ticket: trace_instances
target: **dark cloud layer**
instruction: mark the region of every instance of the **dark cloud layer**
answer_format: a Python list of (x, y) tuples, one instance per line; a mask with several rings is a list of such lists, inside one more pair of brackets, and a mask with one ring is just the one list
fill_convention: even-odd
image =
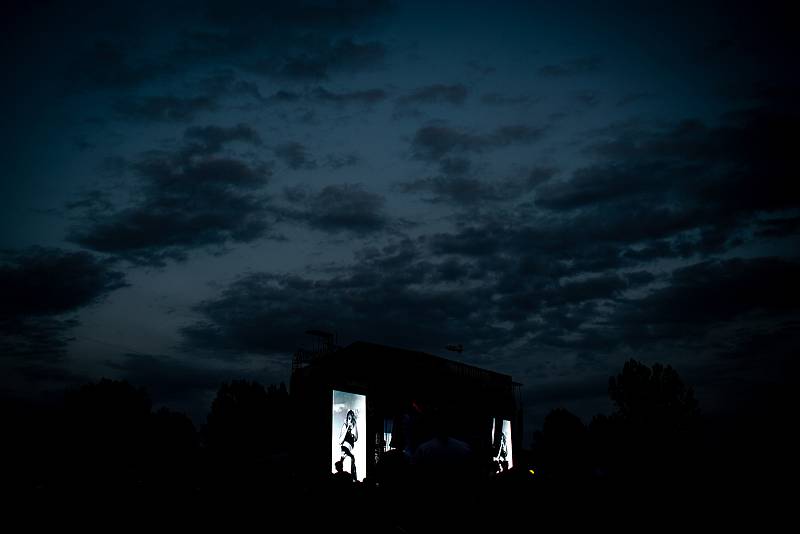
[(261, 138), (257, 131), (248, 125), (241, 123), (231, 127), (222, 127), (214, 125), (204, 126), (194, 126), (187, 129), (184, 133), (184, 138), (191, 144), (189, 149), (192, 153), (211, 154), (221, 151), (224, 145), (233, 142), (239, 142), (256, 146), (261, 144)]
[(539, 69), (539, 74), (543, 76), (552, 77), (559, 77), (580, 75), (590, 73), (598, 69), (602, 62), (601, 58), (597, 56), (587, 56), (574, 59), (557, 64), (549, 64), (544, 66)]
[(238, 160), (218, 158), (192, 164), (176, 166), (169, 161), (155, 160), (140, 162), (137, 166), (144, 182), (141, 201), (125, 208), (111, 212), (76, 229), (71, 235), (71, 240), (89, 249), (118, 255), (135, 263), (160, 265), (167, 259), (183, 260), (190, 249), (222, 245), (232, 242), (248, 242), (262, 237), (270, 227), (264, 200), (257, 191), (266, 183), (268, 173), (263, 169), (253, 168)]
[(371, 106), (379, 103), (387, 99), (388, 95), (384, 89), (376, 88), (338, 92), (332, 91), (321, 86), (317, 86), (312, 90), (305, 92), (296, 92), (283, 89), (277, 91), (269, 97), (266, 101), (272, 104), (289, 104), (298, 103), (303, 101), (314, 104), (330, 104), (340, 106), (344, 106), (352, 104), (367, 106)]
[(676, 270), (662, 285), (638, 298), (627, 296), (614, 300), (614, 306), (598, 320), (587, 320), (564, 331), (553, 331), (534, 338), (541, 344), (557, 346), (559, 341), (569, 339), (562, 346), (589, 354), (615, 354), (627, 352), (645, 357), (686, 357), (695, 370), (693, 378), (702, 387), (709, 385), (722, 402), (737, 402), (734, 397), (760, 381), (777, 381), (793, 356), (792, 345), (800, 336), (800, 307), (793, 281), (800, 267), (797, 259), (759, 257), (747, 259), (713, 260), (696, 263)]
[(238, 159), (216, 154), (224, 144), (234, 141), (261, 142), (248, 126), (240, 125), (229, 129), (213, 127), (187, 129), (185, 137), (191, 142), (175, 153), (154, 153), (130, 164), (140, 179), (140, 189), (131, 205), (105, 211), (87, 213), (81, 225), (71, 231), (70, 240), (92, 250), (113, 254), (135, 263), (161, 265), (168, 259), (183, 260), (192, 249), (224, 246), (229, 243), (248, 242), (264, 237), (270, 227), (269, 212), (262, 190), (270, 173), (264, 166), (250, 164)]
[(383, 89), (370, 89), (346, 92), (333, 92), (321, 87), (317, 87), (312, 93), (312, 97), (318, 101), (339, 104), (348, 104), (353, 103), (367, 105), (376, 104), (386, 99), (388, 95)]
[[(82, 379), (97, 362), (80, 355), (61, 361), (82, 311), (126, 283), (120, 270), (192, 258), (192, 262), (152, 274), (162, 283), (178, 271), (203, 284), (207, 273), (245, 273), (193, 308), (199, 320), (181, 330), (187, 353), (109, 355), (109, 369), (150, 387), (166, 402), (207, 398), (220, 376), (273, 379), (267, 368), (289, 355), (308, 327), (337, 330), (345, 342), (357, 338), (434, 351), (453, 341), (467, 346), (466, 360), (509, 373), (530, 386), (527, 405), (603, 399), (605, 378), (627, 356), (685, 365), (694, 384), (747, 383), (756, 375), (774, 381), (800, 340), (796, 285), (800, 205), (794, 147), (798, 128), (797, 75), (791, 57), (799, 41), (789, 13), (776, 5), (674, 3), (654, 14), (652, 7), (540, 9), (521, 4), (463, 10), (370, 0), (209, 0), (191, 6), (173, 3), (83, 4), (40, 2), (13, 5), (2, 23), (9, 75), (5, 88), (8, 157), (3, 193), (7, 243), (56, 242), (63, 236), (56, 218), (65, 213), (73, 224), (66, 238), (88, 252), (41, 249), (5, 253), (0, 263), (0, 347), (20, 383)], [(288, 272), (252, 272), (237, 253), (209, 264), (198, 251), (218, 253), (281, 233), (281, 246), (245, 247), (259, 258), (279, 251)], [(122, 331), (159, 319), (141, 315), (146, 286), (117, 294), (131, 304), (132, 323), (109, 318)], [(248, 353), (269, 354), (264, 372), (249, 371), (254, 362), (220, 362)], [(569, 28), (567, 48), (548, 45), (553, 28)], [(181, 126), (185, 131), (156, 150), (136, 153)], [(53, 210), (75, 186), (95, 188)], [(282, 189), (269, 190), (273, 163)], [(213, 360), (192, 361), (201, 352)]]
[[(257, 2), (241, 1), (237, 2), (202, 2), (189, 12), (182, 5), (158, 4), (127, 6), (95, 6), (80, 10), (54, 3), (32, 11), (43, 21), (56, 20), (86, 39), (73, 39), (77, 45), (67, 42), (66, 51), (74, 57), (66, 66), (66, 77), (84, 87), (110, 90), (131, 89), (161, 81), (210, 62), (227, 67), (248, 69), (256, 73), (297, 81), (323, 80), (334, 75), (354, 72), (381, 64), (387, 53), (383, 42), (357, 40), (352, 35), (389, 11), (389, 2), (381, 2)], [(164, 103), (146, 102), (123, 103), (122, 109), (137, 116), (152, 116)], [(140, 28), (151, 27), (153, 36), (164, 30), (157, 25), (166, 20), (179, 20), (173, 38), (163, 40), (153, 39)], [(257, 94), (240, 83), (237, 91)], [(76, 17), (76, 11), (90, 11), (84, 17)], [(53, 22), (59, 32), (63, 29)]]
[(682, 329), (684, 337), (703, 331), (715, 325), (722, 325), (744, 317), (753, 320), (761, 316), (773, 316), (800, 312), (800, 293), (793, 281), (800, 270), (800, 264), (797, 260), (771, 257), (745, 259), (710, 260), (675, 270), (670, 277), (670, 284), (665, 288), (655, 291), (637, 302), (624, 302), (614, 320), (634, 327), (644, 336), (662, 336), (673, 340)]
[(367, 191), (359, 183), (327, 186), (311, 199), (311, 209), (309, 215), (309, 223), (314, 227), (328, 231), (348, 230), (360, 234), (373, 232), (384, 228), (387, 223), (387, 218), (383, 211), (385, 199), (379, 195)]
[(290, 142), (276, 146), (273, 151), (276, 157), (282, 161), (285, 165), (294, 170), (304, 169), (309, 170), (316, 168), (316, 162), (308, 153), (305, 146), (300, 143), (294, 142)]
[(271, 2), (267, 4), (252, 0), (211, 0), (206, 3), (205, 17), (212, 22), (226, 28), (250, 29), (255, 32), (267, 27), (271, 28), (294, 27), (307, 31), (313, 30), (319, 32), (350, 29), (366, 23), (389, 10), (391, 3), (380, 0), (351, 0), (336, 2), (296, 1), (287, 0)]
[(115, 107), (118, 114), (124, 118), (152, 121), (171, 121), (184, 122), (191, 121), (199, 112), (212, 111), (218, 107), (215, 100), (208, 96), (185, 97), (171, 96), (151, 96), (136, 99), (122, 100), (118, 101)]
[(553, 175), (552, 169), (535, 169), (525, 176), (495, 180), (480, 179), (470, 172), (467, 160), (444, 159), (440, 163), (441, 174), (432, 177), (417, 179), (399, 184), (399, 190), (405, 193), (423, 193), (425, 200), (434, 203), (447, 203), (466, 206), (503, 201), (520, 200)]
[[(763, 110), (742, 115), (736, 121), (710, 127), (696, 120), (653, 129), (625, 128), (592, 139), (587, 153), (598, 159), (563, 179), (549, 178), (532, 186), (533, 202), (522, 203), (514, 209), (484, 213), (464, 212), (457, 230), (434, 235), (427, 241), (432, 252), (478, 259), (488, 270), (504, 256), (520, 260), (520, 271), (503, 274), (511, 288), (524, 289), (511, 281), (512, 275), (529, 277), (541, 273), (558, 273), (562, 276), (629, 268), (668, 258), (703, 258), (745, 246), (769, 228), (774, 239), (781, 239), (788, 248), (798, 240), (792, 224), (800, 201), (793, 176), (796, 167), (786, 142), (796, 120), (790, 113), (777, 116)], [(460, 184), (457, 180), (441, 178), (407, 183), (407, 189), (438, 192), (438, 197), (444, 199), (449, 188)], [(492, 195), (485, 185), (470, 180), (459, 190), (468, 198)]]
[(497, 93), (487, 93), (481, 96), (481, 102), (484, 104), (494, 106), (512, 106), (535, 103), (536, 99), (531, 95), (516, 95), (514, 96)]
[(118, 117), (134, 121), (153, 122), (191, 122), (199, 116), (222, 109), (227, 100), (240, 101), (254, 101), (260, 104), (266, 104), (271, 101), (264, 97), (256, 83), (238, 78), (235, 72), (225, 69), (200, 80), (198, 84), (199, 90), (193, 95), (159, 94), (153, 94), (142, 96), (126, 94), (116, 100), (113, 107)]
[(380, 249), (366, 249), (357, 254), (357, 262), (327, 278), (317, 279), (298, 276), (261, 273), (245, 276), (227, 288), (219, 297), (202, 303), (197, 309), (204, 317), (202, 321), (183, 330), (189, 345), (247, 352), (276, 352), (292, 350), (298, 334), (313, 326), (340, 331), (344, 339), (364, 337), (380, 342), (438, 350), (454, 340), (467, 343), (472, 354), (496, 355), (523, 332), (499, 326), (513, 309), (527, 314), (543, 305), (559, 310), (601, 299), (614, 299), (627, 289), (649, 282), (652, 278), (640, 273), (628, 279), (615, 275), (600, 276), (580, 281), (559, 284), (556, 276), (543, 278), (533, 303), (522, 298), (492, 299), (503, 291), (501, 274), (515, 275), (520, 266), (515, 262), (507, 260), (489, 270), (478, 262), (444, 257), (429, 257), (423, 244), (405, 240)]
[(436, 84), (428, 86), (421, 87), (409, 94), (398, 99), (398, 104), (405, 105), (444, 103), (456, 105), (462, 105), (467, 98), (469, 91), (463, 84), (455, 84), (451, 85), (443, 84)]
[[(616, 242), (641, 242), (639, 246), (624, 253), (630, 259), (639, 259), (719, 252), (743, 242), (755, 227), (765, 227), (766, 215), (790, 213), (800, 208), (800, 191), (793, 177), (797, 167), (787, 143), (789, 134), (800, 125), (797, 115), (760, 108), (726, 119), (718, 125), (709, 125), (694, 119), (663, 128), (624, 128), (590, 144), (588, 153), (597, 157), (597, 163), (575, 171), (569, 180), (549, 181), (536, 190), (536, 205), (555, 213), (563, 213), (579, 220), (597, 219), (590, 234), (597, 238), (601, 232), (609, 240), (618, 231)], [(628, 218), (632, 226), (628, 229), (621, 227)], [(793, 218), (772, 215), (773, 220)], [(792, 232), (776, 232), (786, 237)], [(633, 230), (633, 224), (642, 231)]]
[(13, 253), (5, 252), (0, 257), (3, 263), (0, 269), (0, 284), (4, 297), (0, 306), (0, 313), (4, 317), (11, 317), (19, 315), (51, 315), (65, 313), (90, 304), (105, 294), (124, 285), (124, 275), (109, 268), (108, 264), (85, 252), (69, 252), (56, 249), (35, 248), (27, 251)]
[(285, 197), (294, 206), (283, 213), (287, 218), (300, 222), (318, 230), (330, 233), (348, 232), (357, 235), (364, 235), (379, 232), (387, 228), (390, 221), (384, 210), (385, 200), (382, 196), (366, 190), (362, 184), (338, 184), (326, 186), (314, 194), (304, 187), (290, 187), (285, 190)]
[(0, 257), (0, 292), (4, 296), (0, 302), (0, 352), (6, 356), (15, 355), (60, 354), (67, 345), (67, 331), (78, 324), (75, 319), (66, 315), (100, 301), (103, 297), (126, 284), (124, 275), (120, 272), (113, 270), (109, 264), (86, 252), (75, 252), (45, 248), (34, 248), (23, 251), (4, 251)]
[(456, 339), (464, 339), (468, 331), (477, 337), (492, 329), (474, 310), (486, 295), (483, 291), (469, 292), (444, 289), (437, 291), (413, 286), (437, 275), (437, 267), (420, 262), (417, 249), (411, 242), (403, 242), (379, 250), (365, 251), (352, 271), (326, 280), (315, 280), (293, 275), (280, 275), (261, 273), (245, 276), (227, 288), (218, 298), (204, 302), (197, 309), (205, 319), (184, 329), (187, 344), (236, 352), (280, 352), (291, 350), (297, 342), (297, 335), (311, 327), (337, 329), (346, 337), (352, 335), (400, 345), (409, 345), (411, 334), (414, 346), (434, 348)]
[(541, 138), (544, 132), (542, 128), (533, 128), (523, 125), (512, 125), (500, 127), (488, 134), (477, 134), (447, 126), (429, 125), (418, 129), (412, 141), (412, 149), (415, 157), (419, 159), (435, 161), (454, 154), (473, 153), (479, 153), (515, 144), (521, 144), (530, 143)]
[(263, 96), (257, 83), (253, 81), (239, 78), (237, 72), (231, 69), (222, 69), (213, 73), (204, 79), (200, 80), (199, 84), (205, 95), (218, 100), (225, 97), (251, 99), (261, 104), (265, 104), (269, 103), (269, 99)]
[(288, 51), (284, 56), (270, 55), (259, 60), (251, 66), (252, 70), (258, 73), (296, 81), (319, 81), (326, 80), (336, 73), (350, 73), (380, 65), (386, 55), (386, 48), (382, 43), (374, 41), (357, 42), (349, 38), (332, 41), (304, 42), (299, 52)]
[[(638, 354), (645, 358), (664, 354), (685, 355), (690, 350), (701, 384), (720, 364), (720, 358), (743, 358), (756, 363), (762, 355), (759, 351), (733, 354), (732, 349), (764, 332), (763, 325), (783, 324), (783, 331), (798, 331), (798, 295), (791, 283), (800, 265), (796, 260), (763, 257), (748, 259), (701, 261), (679, 269), (663, 280), (644, 270), (564, 278), (559, 269), (544, 269), (507, 257), (487, 265), (473, 259), (430, 257), (420, 242), (403, 241), (381, 249), (366, 249), (359, 253), (355, 264), (321, 279), (289, 274), (254, 273), (242, 277), (213, 298), (196, 307), (203, 319), (183, 329), (186, 346), (227, 352), (229, 358), (244, 353), (278, 353), (292, 351), (300, 333), (312, 327), (337, 331), (343, 340), (358, 338), (403, 346), (413, 346), (436, 352), (453, 340), (461, 343), (485, 365), (488, 361), (528, 380), (541, 380), (553, 372), (591, 376), (593, 387), (582, 389), (580, 396), (597, 400), (605, 395), (601, 378), (614, 369), (607, 367), (615, 354)], [(779, 344), (770, 351), (785, 359), (786, 346)], [(540, 355), (538, 359), (518, 358), (520, 353)], [(563, 360), (555, 366), (549, 359)]]
[(135, 57), (131, 52), (131, 46), (124, 42), (102, 38), (96, 40), (79, 52), (73, 62), (69, 65), (66, 75), (71, 80), (99, 88), (122, 89), (135, 87), (171, 74), (177, 69), (170, 63), (142, 57)]
[(333, 169), (341, 169), (341, 168), (354, 166), (358, 164), (360, 159), (357, 153), (348, 153), (346, 154), (330, 154), (326, 156), (325, 165)]

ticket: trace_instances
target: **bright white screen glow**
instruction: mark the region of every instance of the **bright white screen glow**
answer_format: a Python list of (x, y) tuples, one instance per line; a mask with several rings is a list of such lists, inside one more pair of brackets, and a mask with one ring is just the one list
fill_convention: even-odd
[(501, 447), (502, 445), (502, 436), (505, 436), (507, 452), (506, 457), (508, 464), (508, 469), (513, 468), (513, 459), (511, 426), (511, 422), (508, 420), (503, 420), (502, 428), (501, 441)]
[(495, 451), (495, 455), (494, 460), (497, 473), (507, 471), (513, 467), (513, 456), (511, 430), (511, 424), (509, 420), (503, 420), (500, 434), (495, 436), (495, 422), (493, 419), (492, 426), (492, 431), (493, 447)]
[(333, 390), (332, 409), (332, 424), (331, 465), (332, 473), (337, 473), (339, 467), (343, 472), (351, 474), (355, 480), (362, 481), (366, 476), (366, 443), (368, 439), (366, 432), (366, 396), (358, 394)]

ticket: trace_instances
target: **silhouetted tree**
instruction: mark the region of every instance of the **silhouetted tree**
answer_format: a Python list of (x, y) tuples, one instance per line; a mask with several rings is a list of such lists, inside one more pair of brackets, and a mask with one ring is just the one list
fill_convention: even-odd
[(617, 408), (610, 418), (595, 418), (592, 424), (593, 443), (596, 448), (610, 453), (606, 463), (627, 477), (650, 477), (655, 480), (691, 475), (691, 464), (697, 451), (697, 430), (699, 410), (691, 387), (686, 386), (673, 368), (656, 363), (651, 368), (635, 360), (624, 363), (623, 372), (609, 379), (609, 396)]
[(213, 476), (217, 479), (216, 484), (234, 479), (233, 487), (244, 490), (250, 489), (265, 490), (265, 481), (275, 478), (275, 469), (286, 465), (277, 465), (273, 458), (276, 453), (288, 451), (292, 437), (288, 395), (285, 385), (271, 386), (266, 390), (260, 383), (243, 380), (222, 384), (212, 404), (202, 436), (208, 450)]
[(267, 391), (260, 383), (243, 380), (236, 380), (222, 385), (213, 401), (204, 430), (204, 440), (211, 449), (253, 457), (263, 453), (287, 449), (287, 441), (290, 437), (285, 430), (289, 427), (288, 412), (288, 395), (284, 384), (278, 388), (271, 385)]
[(691, 387), (686, 386), (672, 367), (656, 363), (651, 368), (633, 359), (625, 363), (621, 374), (609, 379), (609, 395), (617, 408), (617, 415), (627, 422), (634, 425), (672, 431), (677, 430), (691, 423), (698, 413), (698, 406)]
[(197, 471), (198, 436), (193, 424), (186, 415), (163, 408), (153, 414), (149, 396), (143, 388), (137, 388), (125, 381), (104, 379), (65, 392), (61, 436), (64, 472), (60, 474), (61, 482), (70, 487), (81, 485), (90, 490), (103, 492), (110, 486), (127, 493), (138, 491), (165, 491), (176, 486), (190, 487), (195, 483)]
[(589, 472), (588, 451), (588, 432), (586, 427), (578, 417), (562, 407), (551, 411), (545, 418), (542, 431), (535, 433), (540, 464), (548, 478), (559, 480), (571, 480), (576, 478), (588, 476)]
[(588, 426), (588, 432), (591, 454), (590, 460), (596, 475), (603, 477), (610, 475), (617, 466), (620, 453), (620, 440), (622, 439), (619, 421), (617, 417), (603, 414), (596, 414)]
[(77, 390), (67, 391), (65, 395), (65, 461), (78, 479), (94, 485), (101, 481), (103, 485), (113, 484), (128, 485), (141, 479), (149, 450), (147, 441), (152, 403), (144, 389), (135, 387), (124, 381), (103, 379), (98, 382), (83, 385)]
[(163, 454), (174, 455), (196, 448), (198, 444), (198, 437), (191, 419), (185, 414), (172, 411), (164, 406), (152, 415), (152, 426), (151, 433), (152, 439), (157, 445)]
[(63, 416), (59, 406), (3, 396), (0, 400), (0, 436), (0, 456), (3, 467), (3, 474), (0, 478), (0, 491), (6, 491), (8, 495), (26, 491), (48, 489), (59, 475), (58, 471), (63, 463), (61, 432)]
[(150, 416), (149, 435), (149, 458), (148, 469), (149, 479), (155, 483), (157, 487), (182, 486), (186, 487), (193, 486), (196, 482), (199, 468), (198, 457), (199, 438), (195, 428), (189, 417), (182, 413), (172, 411), (167, 408), (163, 407)]

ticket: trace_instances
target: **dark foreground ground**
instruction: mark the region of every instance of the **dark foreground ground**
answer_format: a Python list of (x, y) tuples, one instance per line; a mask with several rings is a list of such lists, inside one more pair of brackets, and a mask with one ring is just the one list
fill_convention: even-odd
[(671, 477), (669, 481), (643, 478), (621, 480), (593, 477), (569, 480), (554, 479), (519, 469), (489, 480), (443, 479), (420, 477), (387, 484), (355, 483), (332, 478), (301, 482), (289, 479), (251, 478), (246, 474), (216, 477), (213, 484), (187, 484), (177, 481), (154, 484), (142, 481), (121, 483), (111, 475), (46, 486), (7, 488), (8, 515), (21, 514), (24, 531), (54, 521), (63, 527), (117, 530), (144, 525), (153, 529), (176, 526), (182, 530), (222, 528), (226, 531), (251, 530), (258, 532), (482, 532), (512, 529), (531, 532), (559, 528), (581, 528), (649, 531), (664, 528), (758, 528), (760, 532), (778, 530), (793, 513), (796, 503), (791, 481), (775, 473), (747, 474), (745, 462), (725, 473), (710, 472), (702, 476)]

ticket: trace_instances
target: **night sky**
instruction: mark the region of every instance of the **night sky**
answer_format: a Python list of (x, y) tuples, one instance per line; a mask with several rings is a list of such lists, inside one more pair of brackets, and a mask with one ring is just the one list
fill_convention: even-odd
[[(798, 296), (800, 207), (797, 182), (798, 93), (796, 21), (779, 4), (719, 2), (270, 2), (229, 0), (202, 2), (20, 2), (20, 8), (4, 8), (0, 201), (0, 394), (37, 399), (104, 376), (147, 387), (156, 403), (186, 412), (201, 424), (220, 382), (237, 378), (288, 384), (292, 354), (310, 328), (336, 331), (342, 344), (362, 340), (422, 350), (512, 375), (521, 384), (529, 429), (537, 427), (550, 408), (565, 407), (584, 418), (610, 410), (607, 382), (629, 358), (672, 365), (694, 389), (705, 414), (721, 417), (759, 411), (789, 385), (800, 345)], [(443, 349), (450, 342), (465, 345), (461, 355)]]

